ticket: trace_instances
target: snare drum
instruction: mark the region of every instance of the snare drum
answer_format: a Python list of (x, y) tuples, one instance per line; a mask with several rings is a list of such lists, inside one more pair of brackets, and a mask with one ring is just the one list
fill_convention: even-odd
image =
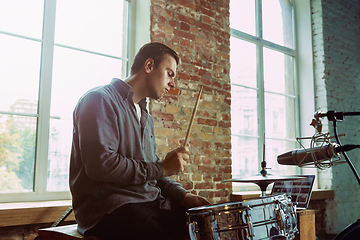
[(241, 201), (204, 206), (192, 208), (187, 211), (188, 219), (189, 232), (191, 240), (209, 239), (214, 240), (248, 240), (269, 239), (273, 240), (278, 239), (293, 239), (298, 231), (297, 226), (297, 221), (295, 207), (292, 203), (290, 197), (284, 194), (276, 195)]

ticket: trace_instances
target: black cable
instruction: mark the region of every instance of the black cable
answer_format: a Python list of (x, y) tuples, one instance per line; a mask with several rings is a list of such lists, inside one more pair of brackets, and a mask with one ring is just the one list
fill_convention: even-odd
[[(343, 155), (346, 161), (350, 167), (354, 174), (356, 179), (357, 179), (359, 186), (360, 184), (360, 179), (359, 175), (356, 170), (354, 166), (345, 152), (342, 152)], [(333, 126), (334, 134), (336, 141), (340, 146), (341, 148), (341, 143), (339, 138), (338, 137), (337, 131), (336, 120), (333, 121)], [(359, 145), (354, 145), (357, 146)]]

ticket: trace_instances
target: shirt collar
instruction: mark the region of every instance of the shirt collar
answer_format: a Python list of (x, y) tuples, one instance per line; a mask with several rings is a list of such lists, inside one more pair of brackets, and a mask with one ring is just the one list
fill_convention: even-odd
[[(133, 101), (134, 92), (132, 91), (131, 90), (132, 87), (127, 83), (122, 80), (117, 78), (113, 78), (111, 82), (112, 85), (116, 88), (119, 93), (124, 99), (131, 100), (132, 103)], [(147, 102), (145, 97), (144, 99), (143, 99), (139, 102), (139, 106), (147, 112), (146, 109)]]

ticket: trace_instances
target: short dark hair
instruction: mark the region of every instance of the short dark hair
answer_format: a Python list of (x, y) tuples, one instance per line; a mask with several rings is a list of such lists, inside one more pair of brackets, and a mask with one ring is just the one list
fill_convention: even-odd
[(135, 57), (133, 64), (131, 68), (131, 74), (134, 74), (138, 72), (143, 66), (143, 65), (147, 59), (152, 58), (154, 61), (156, 67), (156, 64), (160, 64), (165, 54), (170, 54), (175, 59), (177, 64), (179, 64), (179, 57), (177, 53), (174, 50), (167, 46), (161, 43), (157, 42), (150, 42), (141, 47), (136, 56)]

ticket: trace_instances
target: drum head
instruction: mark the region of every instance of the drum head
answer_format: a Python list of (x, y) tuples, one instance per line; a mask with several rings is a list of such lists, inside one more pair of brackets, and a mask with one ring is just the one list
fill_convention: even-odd
[(275, 200), (287, 199), (286, 194), (282, 193), (283, 194), (277, 194), (270, 196), (262, 197), (247, 199), (241, 201), (237, 201), (222, 203), (218, 204), (201, 206), (188, 209), (188, 212), (196, 213), (199, 212), (207, 212), (210, 210), (215, 211), (213, 212), (228, 210), (245, 208), (248, 206), (266, 204), (264, 203), (269, 203)]

